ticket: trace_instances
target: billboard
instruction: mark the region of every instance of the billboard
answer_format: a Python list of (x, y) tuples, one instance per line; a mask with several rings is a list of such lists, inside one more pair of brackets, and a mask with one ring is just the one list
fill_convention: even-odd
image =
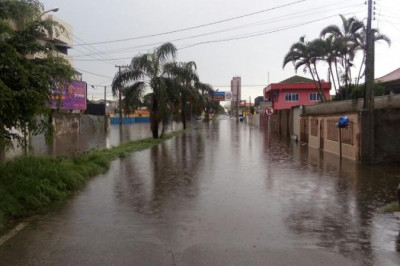
[(53, 109), (79, 110), (86, 110), (86, 88), (87, 90), (86, 82), (78, 81), (72, 81), (64, 87), (54, 89), (54, 94), (51, 103)]
[(211, 95), (209, 95), (209, 98), (213, 101), (232, 101), (232, 93), (230, 91), (226, 92), (220, 91), (216, 91), (213, 96)]

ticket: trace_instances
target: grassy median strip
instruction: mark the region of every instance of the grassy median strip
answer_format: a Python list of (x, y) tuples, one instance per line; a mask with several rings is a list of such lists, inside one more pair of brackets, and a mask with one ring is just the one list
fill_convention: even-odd
[(154, 146), (183, 132), (184, 131), (178, 131), (166, 135), (160, 139), (145, 138), (141, 140), (126, 142), (119, 146), (108, 149), (98, 150), (94, 150), (77, 155), (71, 158), (59, 157), (19, 157), (11, 161), (0, 164), (0, 234), (4, 232), (9, 221), (22, 218), (33, 214), (47, 207), (52, 203), (64, 200), (83, 186), (91, 177), (107, 171), (112, 160), (125, 157), (129, 153), (146, 149)]

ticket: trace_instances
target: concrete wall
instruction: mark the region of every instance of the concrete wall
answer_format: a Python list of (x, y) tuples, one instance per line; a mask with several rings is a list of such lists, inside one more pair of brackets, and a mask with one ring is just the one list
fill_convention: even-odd
[[(322, 137), (324, 139), (321, 145), (321, 132), (316, 136), (311, 136), (311, 125), (308, 129), (309, 138), (308, 142), (310, 147), (321, 149), (335, 154), (339, 154), (339, 149), (338, 142), (329, 140), (326, 137), (328, 133), (326, 121), (330, 120), (336, 120), (341, 116), (347, 115), (353, 123), (353, 145), (342, 143), (342, 152), (343, 156), (354, 160), (359, 160), (364, 146), (364, 150), (368, 143), (362, 140), (361, 136), (363, 129), (363, 125), (366, 125), (366, 113), (362, 111), (363, 103), (362, 99), (337, 102), (332, 102), (311, 106), (303, 106), (302, 119), (318, 119), (318, 123), (324, 123), (324, 131)], [(374, 159), (375, 163), (400, 162), (400, 95), (389, 95), (385, 96), (375, 97), (374, 126), (375, 133), (374, 136)]]
[(91, 131), (104, 130), (104, 116), (99, 116), (89, 115), (83, 114), (85, 115), (81, 115), (80, 130), (83, 134), (83, 132)]
[(80, 132), (80, 120), (81, 114), (69, 113), (54, 113), (53, 116), (53, 124), (55, 128), (55, 135), (60, 135), (73, 133)]
[[(332, 102), (323, 103), (311, 106), (304, 106), (302, 115), (326, 115), (335, 114), (356, 113), (361, 111), (363, 107), (363, 99), (354, 99), (356, 100), (351, 100)], [(400, 95), (389, 95), (383, 96), (375, 97), (374, 107), (377, 111), (379, 109), (394, 108), (400, 108)]]
[(375, 129), (375, 133), (374, 158), (376, 163), (395, 162), (400, 162), (400, 109), (379, 109), (375, 111), (374, 115)]
[[(314, 116), (302, 117), (309, 120), (308, 123), (310, 125), (308, 128), (308, 146), (315, 149), (321, 149), (321, 150), (335, 154), (339, 156), (340, 154), (340, 145), (339, 136), (337, 140), (330, 140), (328, 137), (330, 130), (338, 130), (335, 134), (339, 135), (339, 130), (336, 126), (332, 128), (329, 127), (329, 123), (332, 123), (332, 121), (338, 121), (340, 115), (332, 115), (328, 116)], [(342, 142), (342, 156), (349, 159), (356, 160), (360, 160), (360, 118), (358, 114), (346, 114), (352, 124), (351, 134), (352, 144)], [(312, 133), (312, 128), (311, 124), (315, 123), (317, 120), (317, 134), (315, 137)], [(343, 129), (342, 136), (345, 134)]]

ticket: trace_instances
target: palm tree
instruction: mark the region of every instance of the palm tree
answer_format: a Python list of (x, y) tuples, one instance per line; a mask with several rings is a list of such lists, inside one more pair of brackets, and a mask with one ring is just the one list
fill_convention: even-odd
[(205, 83), (197, 82), (196, 85), (195, 85), (199, 92), (200, 92), (202, 101), (201, 102), (202, 110), (206, 111), (205, 112), (205, 116), (204, 121), (207, 122), (209, 121), (209, 117), (210, 111), (212, 107), (211, 101), (209, 97), (209, 95), (213, 96), (215, 92), (213, 89), (211, 85)]
[(197, 91), (194, 86), (199, 80), (197, 73), (197, 68), (195, 62), (192, 61), (188, 62), (173, 63), (166, 65), (166, 71), (172, 76), (173, 80), (177, 82), (175, 86), (179, 89), (179, 101), (181, 120), (183, 124), (183, 128), (186, 129), (186, 122), (187, 118), (186, 111), (187, 103), (193, 104), (199, 100), (199, 95)]
[(288, 64), (286, 63), (293, 62), (296, 73), (300, 67), (304, 67), (304, 72), (309, 71), (322, 101), (326, 101), (326, 99), (318, 73), (316, 66), (318, 61), (322, 59), (324, 51), (324, 44), (322, 40), (317, 39), (310, 42), (305, 42), (303, 37), (301, 37), (300, 40), (292, 45), (288, 53), (284, 56), (283, 68)]
[(156, 139), (159, 138), (159, 124), (166, 121), (169, 115), (168, 106), (168, 90), (171, 89), (167, 71), (166, 73), (164, 66), (175, 59), (177, 48), (171, 43), (166, 43), (154, 49), (153, 52), (137, 56), (133, 58), (129, 67), (123, 69), (115, 75), (112, 85), (113, 94), (115, 95), (119, 88), (123, 87), (128, 84), (130, 89), (142, 91), (147, 85), (152, 91), (150, 105), (150, 115), (152, 136)]
[(145, 87), (145, 83), (143, 82), (137, 82), (127, 87), (123, 88), (122, 93), (124, 97), (122, 101), (125, 114), (130, 114), (134, 112), (139, 106), (143, 106), (144, 105), (142, 101), (141, 100), (143, 91)]
[[(332, 82), (335, 90), (336, 95), (337, 94), (340, 87), (340, 80), (339, 75), (338, 62), (341, 56), (341, 51), (345, 50), (344, 49), (344, 44), (341, 39), (335, 38), (332, 35), (325, 38), (324, 42), (324, 51), (323, 60), (327, 62), (328, 66), (329, 74), (331, 77)], [(334, 75), (334, 71), (335, 69), (335, 73)]]
[(343, 67), (345, 72), (343, 77), (346, 88), (348, 88), (352, 78), (351, 73), (351, 68), (353, 65), (352, 61), (354, 60), (355, 55), (358, 45), (356, 39), (358, 33), (364, 26), (363, 22), (358, 20), (354, 17), (347, 19), (342, 15), (340, 15), (342, 22), (342, 27), (335, 25), (330, 25), (323, 29), (320, 34), (321, 38), (326, 38), (332, 36), (332, 38), (337, 40), (338, 43), (342, 41), (341, 48), (336, 55), (340, 55), (341, 63)]
[[(367, 27), (363, 26), (361, 31), (356, 35), (356, 39), (357, 45), (358, 50), (362, 51), (363, 55), (362, 60), (359, 71), (358, 76), (356, 81), (358, 86), (360, 80), (364, 75), (366, 70), (362, 71), (365, 64), (366, 55), (367, 47), (367, 37), (366, 28)], [(386, 42), (389, 46), (391, 45), (391, 41), (389, 37), (385, 35), (380, 33), (378, 29), (372, 29), (372, 35), (374, 39), (374, 42), (382, 41)]]

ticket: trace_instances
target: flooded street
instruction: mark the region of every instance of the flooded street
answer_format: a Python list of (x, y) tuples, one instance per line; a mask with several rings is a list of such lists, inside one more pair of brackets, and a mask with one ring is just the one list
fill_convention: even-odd
[[(132, 124), (124, 124), (121, 131), (118, 125), (109, 125), (107, 132), (101, 129), (91, 129), (79, 133), (54, 136), (52, 143), (47, 144), (43, 135), (33, 136), (31, 138), (31, 144), (32, 148), (30, 153), (36, 156), (39, 155), (54, 155), (69, 156), (93, 149), (109, 148), (113, 146), (117, 146), (121, 143), (131, 140), (135, 140), (152, 137), (149, 123), (136, 123)], [(14, 143), (14, 148), (6, 153), (6, 158), (9, 159), (23, 154), (22, 148), (18, 147), (17, 143)], [(181, 124), (174, 122), (170, 124), (168, 131), (173, 131), (182, 129)]]
[[(337, 156), (310, 149), (300, 144), (279, 141), (270, 136), (262, 129), (227, 119), (221, 119), (208, 124), (201, 125), (190, 132), (178, 136), (150, 149), (134, 153), (127, 157), (113, 162), (108, 172), (93, 179), (84, 189), (61, 206), (44, 216), (38, 218), (0, 248), (0, 265), (400, 265), (400, 220), (393, 214), (382, 213), (379, 208), (396, 199), (395, 192), (400, 179), (400, 167), (362, 167), (353, 161), (345, 160), (341, 162)], [(104, 144), (105, 148), (116, 143)], [(147, 126), (144, 135), (149, 133)]]

